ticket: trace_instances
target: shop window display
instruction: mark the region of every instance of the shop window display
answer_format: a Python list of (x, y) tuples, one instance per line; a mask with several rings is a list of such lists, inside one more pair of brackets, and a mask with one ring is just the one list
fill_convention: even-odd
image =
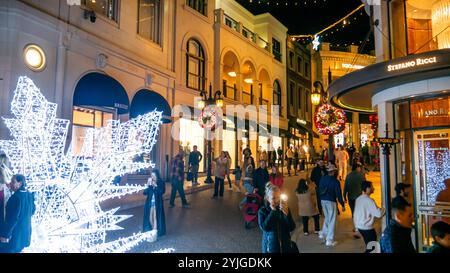
[(204, 140), (203, 133), (204, 135), (204, 130), (199, 124), (196, 120), (191, 120), (182, 118), (180, 121), (180, 144), (185, 152), (185, 159), (186, 163), (189, 156), (189, 152), (193, 150), (193, 146), (197, 144), (197, 149), (203, 156), (202, 160), (199, 167), (199, 172), (204, 172), (204, 166), (206, 158)]

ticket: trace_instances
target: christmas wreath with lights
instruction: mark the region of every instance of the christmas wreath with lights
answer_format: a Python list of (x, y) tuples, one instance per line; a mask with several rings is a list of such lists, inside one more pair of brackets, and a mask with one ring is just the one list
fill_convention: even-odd
[(329, 104), (324, 104), (316, 108), (314, 119), (315, 125), (319, 133), (323, 135), (337, 134), (341, 132), (345, 128), (346, 118), (345, 112), (342, 110), (332, 106)]
[(212, 131), (213, 129), (214, 131), (217, 121), (217, 113), (214, 108), (208, 106), (204, 108), (199, 116), (198, 121), (200, 125), (202, 128), (206, 128)]

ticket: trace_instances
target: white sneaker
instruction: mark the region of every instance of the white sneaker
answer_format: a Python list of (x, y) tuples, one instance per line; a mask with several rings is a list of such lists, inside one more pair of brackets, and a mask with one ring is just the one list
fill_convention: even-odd
[(229, 191), (232, 191), (234, 189), (231, 187), (230, 186)]
[(240, 188), (237, 188), (236, 192), (237, 191), (239, 194), (241, 192)]
[(326, 244), (327, 247), (333, 247), (337, 245), (337, 241), (327, 241)]

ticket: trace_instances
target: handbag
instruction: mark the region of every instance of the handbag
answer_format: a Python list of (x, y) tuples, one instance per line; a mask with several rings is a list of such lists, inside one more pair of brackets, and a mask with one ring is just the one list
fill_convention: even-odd
[(188, 171), (187, 176), (187, 181), (192, 181), (193, 179), (193, 173), (190, 171)]

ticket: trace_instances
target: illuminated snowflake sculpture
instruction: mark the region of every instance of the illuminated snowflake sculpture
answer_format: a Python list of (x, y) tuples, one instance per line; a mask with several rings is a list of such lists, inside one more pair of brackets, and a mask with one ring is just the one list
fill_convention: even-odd
[(29, 252), (125, 252), (144, 240), (154, 240), (156, 231), (135, 234), (129, 237), (106, 243), (106, 232), (121, 229), (116, 224), (130, 217), (129, 215), (114, 215), (119, 208), (103, 211), (99, 203), (110, 198), (115, 198), (141, 191), (145, 186), (134, 185), (116, 186), (112, 182), (116, 176), (155, 166), (150, 162), (133, 162), (133, 158), (151, 151), (161, 123), (162, 112), (154, 111), (123, 123), (114, 120), (108, 121), (107, 126), (103, 128), (94, 128), (87, 131), (81, 153), (88, 156), (74, 156), (71, 146), (66, 154), (64, 150), (70, 121), (56, 118), (57, 104), (48, 102), (31, 80), (26, 77), (20, 77), (12, 100), (11, 111), (15, 118), (3, 120), (11, 133), (13, 140), (0, 140), (0, 148), (8, 156), (11, 168), (7, 173), (21, 173), (27, 177), (30, 191), (35, 193), (36, 212), (32, 220), (33, 229), (31, 246), (25, 250)]

